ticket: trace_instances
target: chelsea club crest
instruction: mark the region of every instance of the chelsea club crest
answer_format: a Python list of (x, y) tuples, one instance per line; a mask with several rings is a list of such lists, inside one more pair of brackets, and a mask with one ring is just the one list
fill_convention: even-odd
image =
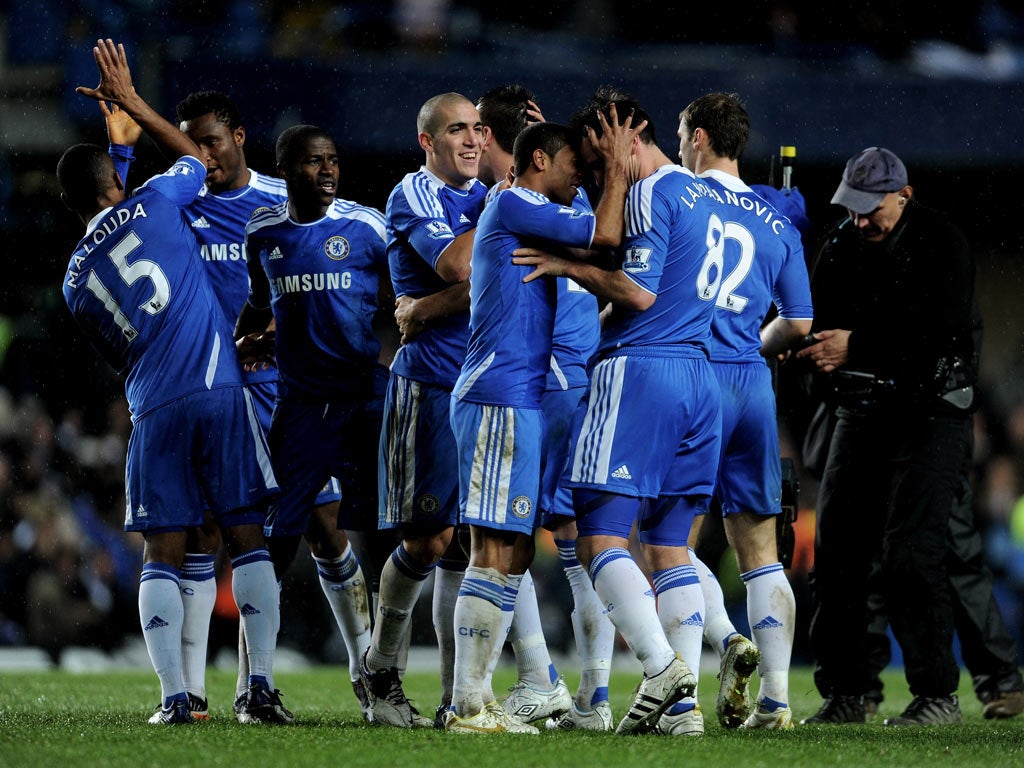
[(332, 236), (326, 241), (324, 249), (327, 256), (333, 260), (340, 261), (346, 258), (350, 252), (350, 244), (343, 236)]

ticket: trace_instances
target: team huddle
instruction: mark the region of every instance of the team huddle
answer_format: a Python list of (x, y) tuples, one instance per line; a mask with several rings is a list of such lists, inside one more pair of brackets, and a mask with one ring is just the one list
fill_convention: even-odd
[[(214, 558), (222, 542), (231, 558), (233, 593), (241, 615), (235, 713), (240, 723), (293, 723), (274, 684), (273, 661), (280, 611), (279, 583), (304, 536), (348, 651), (350, 680), (366, 720), (395, 728), (437, 727), (453, 733), (538, 733), (538, 727), (694, 736), (705, 732), (696, 689), (704, 640), (722, 656), (716, 717), (727, 729), (791, 728), (787, 678), (797, 609), (775, 542), (782, 482), (770, 360), (810, 333), (813, 311), (800, 234), (792, 222), (738, 175), (750, 128), (747, 113), (734, 95), (712, 92), (693, 101), (679, 114), (679, 163), (661, 152), (649, 116), (629, 93), (603, 87), (563, 125), (545, 121), (529, 91), (501, 85), (474, 101), (455, 93), (441, 93), (422, 104), (415, 122), (425, 164), (395, 185), (383, 213), (336, 197), (340, 172), (335, 140), (315, 125), (291, 126), (277, 139), (275, 178), (246, 168), (242, 119), (228, 97), (208, 90), (191, 94), (178, 105), (178, 127), (163, 119), (135, 92), (123, 48), (108, 40), (94, 48), (101, 84), (78, 91), (100, 101), (112, 146), (76, 145), (64, 154), (57, 170), (66, 201), (87, 225), (63, 283), (66, 302), (97, 350), (123, 374), (134, 423), (128, 450), (125, 528), (146, 537), (138, 604), (143, 635), (163, 693), (153, 724), (184, 724), (208, 717), (205, 683), (206, 636), (215, 592)], [(581, 664), (579, 689), (572, 696), (548, 655), (531, 573), (535, 531), (543, 526), (552, 532), (574, 600), (572, 622)], [(440, 704), (431, 717), (417, 711), (402, 689), (414, 605), (430, 573), (435, 574), (432, 610), (440, 654)], [(712, 498), (717, 499), (747, 593), (748, 640), (733, 627), (714, 576), (691, 548)], [(634, 700), (615, 725), (607, 691), (616, 633), (624, 639), (644, 670)], [(143, 129), (176, 162), (127, 195), (133, 144)], [(516, 653), (518, 682), (499, 703), (490, 679), (507, 637)], [(374, 326), (393, 310), (401, 343), (389, 361)], [(756, 669), (760, 690), (748, 692)]]

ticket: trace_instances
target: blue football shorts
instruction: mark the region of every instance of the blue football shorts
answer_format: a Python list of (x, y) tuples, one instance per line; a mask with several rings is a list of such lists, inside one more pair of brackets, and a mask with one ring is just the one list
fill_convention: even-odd
[(355, 400), (345, 403), (278, 398), (268, 439), (281, 492), (278, 501), (272, 505), (265, 526), (265, 535), (269, 537), (297, 536), (307, 532), (313, 506), (338, 499), (336, 478), (340, 482), (341, 494), (338, 517), (338, 528), (349, 530), (371, 530), (376, 527), (377, 485), (375, 451), (380, 430), (382, 403), (378, 400)]
[[(269, 435), (273, 412), (277, 398), (277, 381), (262, 380), (246, 384), (252, 397), (260, 423), (266, 435)], [(314, 506), (318, 506), (339, 501), (341, 497), (341, 489), (338, 479), (331, 477), (318, 494), (314, 502)]]
[(392, 372), (388, 383), (378, 454), (378, 475), (379, 491), (378, 528), (383, 529), (431, 530), (456, 525), (458, 521), (458, 462), (456, 445), (450, 422), (450, 391), (440, 387), (420, 383)]
[(666, 496), (710, 496), (715, 487), (721, 440), (721, 405), (718, 383), (707, 360), (702, 357), (661, 357), (637, 355), (617, 355), (600, 360), (593, 368), (590, 385), (574, 414), (567, 485), (571, 488), (585, 488), (650, 499)]
[(747, 512), (763, 515), (781, 514), (781, 467), (775, 397), (769, 367), (763, 362), (711, 364), (719, 383), (722, 399), (722, 450), (716, 490), (724, 515)]
[(466, 402), (451, 397), (451, 422), (459, 454), (459, 497), (460, 523), (532, 535), (534, 530), (540, 485), (541, 448), (543, 433), (543, 417), (540, 410)]
[(540, 506), (543, 527), (549, 527), (560, 524), (559, 518), (574, 517), (571, 492), (562, 481), (570, 449), (570, 431), (574, 414), (586, 387), (574, 387), (564, 390), (560, 389), (545, 391), (541, 397), (541, 409), (544, 420), (544, 440), (542, 450), (542, 468)]
[(134, 423), (128, 444), (126, 470), (126, 507), (125, 530), (147, 532), (181, 530), (203, 524), (206, 509), (223, 528), (263, 522), (267, 503), (278, 490), (268, 448), (251, 397), (243, 386), (233, 386), (194, 394), (178, 399), (147, 414)]

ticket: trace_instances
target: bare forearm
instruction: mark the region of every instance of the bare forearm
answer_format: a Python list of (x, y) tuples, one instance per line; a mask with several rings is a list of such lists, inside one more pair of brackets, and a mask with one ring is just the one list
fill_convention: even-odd
[(811, 331), (812, 321), (808, 319), (791, 320), (780, 317), (776, 317), (761, 330), (761, 355), (770, 358), (786, 352), (800, 339), (807, 335)]
[(410, 304), (410, 308), (407, 314), (409, 321), (425, 324), (433, 320), (440, 319), (469, 310), (470, 304), (470, 282), (467, 280), (453, 285), (437, 293), (424, 296)]
[(246, 302), (243, 306), (236, 324), (234, 335), (236, 340), (253, 333), (262, 332), (272, 327), (273, 316), (270, 308), (259, 309)]
[(629, 188), (624, 169), (620, 172), (607, 173), (601, 199), (595, 212), (596, 221), (594, 237), (592, 243), (592, 248), (609, 247), (616, 247), (621, 244), (624, 228), (625, 198)]
[(646, 310), (656, 298), (628, 278), (621, 270), (606, 270), (588, 263), (580, 262), (566, 261), (563, 273), (600, 299), (611, 302), (623, 308), (641, 311)]

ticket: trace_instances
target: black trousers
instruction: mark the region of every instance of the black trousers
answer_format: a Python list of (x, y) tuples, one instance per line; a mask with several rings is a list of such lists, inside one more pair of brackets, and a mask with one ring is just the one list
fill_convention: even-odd
[[(988, 701), (1003, 692), (1024, 690), (1024, 680), (1017, 665), (1017, 643), (1007, 627), (1001, 611), (994, 597), (993, 576), (985, 561), (982, 537), (976, 523), (968, 464), (962, 472), (959, 492), (955, 498), (950, 520), (950, 547), (947, 560), (954, 614), (954, 624), (964, 663), (972, 677), (973, 689), (980, 700)], [(866, 698), (881, 702), (882, 698), (882, 684), (879, 674), (891, 660), (890, 642), (887, 634), (888, 616), (880, 588), (874, 591), (869, 601), (869, 663), (874, 675)], [(881, 567), (875, 567), (872, 578), (881, 578)]]
[(893, 632), (903, 651), (906, 678), (913, 696), (947, 696), (956, 691), (960, 673), (953, 654), (954, 611), (947, 565), (950, 517), (962, 476), (962, 467), (969, 456), (970, 420), (966, 415), (936, 416), (910, 408), (860, 411), (841, 407), (819, 490), (812, 590), (811, 646), (818, 669), (816, 682), (822, 695), (864, 695), (870, 689), (872, 678), (869, 598), (873, 591), (872, 566), (878, 562), (878, 582)]

